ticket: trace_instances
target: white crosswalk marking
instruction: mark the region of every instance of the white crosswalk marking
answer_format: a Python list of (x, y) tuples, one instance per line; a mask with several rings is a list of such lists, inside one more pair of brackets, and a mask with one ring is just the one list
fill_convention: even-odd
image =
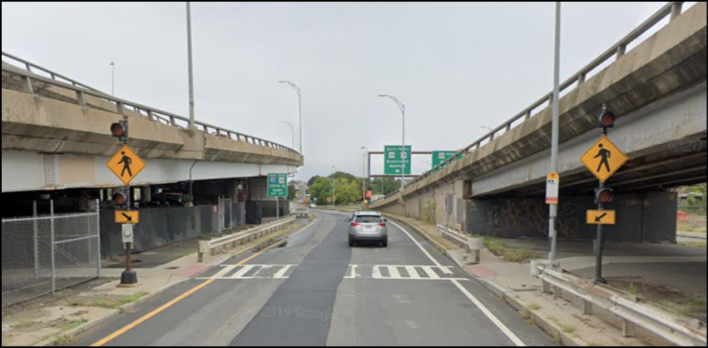
[[(467, 278), (455, 278), (450, 266), (440, 266), (400, 265), (350, 265), (348, 270), (344, 279), (382, 279), (405, 280), (450, 280), (454, 279), (463, 280), (467, 280)], [(406, 272), (401, 272), (404, 268)]]
[(237, 265), (233, 265), (231, 266), (224, 267), (224, 269), (214, 275), (213, 278), (221, 278), (235, 269), (236, 269)]
[(220, 271), (209, 277), (201, 277), (196, 279), (205, 280), (210, 279), (225, 280), (248, 279), (285, 279), (289, 278), (287, 274), (292, 272), (293, 268), (297, 265), (246, 265), (240, 266), (234, 265), (222, 266), (223, 267)]
[(409, 278), (414, 279), (421, 279), (421, 278), (416, 270), (417, 269), (413, 266), (406, 266), (405, 268), (407, 271), (409, 275)]
[(424, 266), (426, 267), (421, 267), (430, 279), (440, 279), (440, 278), (430, 266)]
[(287, 272), (292, 266), (290, 265), (288, 265), (284, 267), (274, 275), (274, 278), (277, 279), (281, 279), (285, 278), (284, 276)]
[(252, 269), (254, 268), (254, 266), (248, 265), (242, 268), (231, 277), (228, 278), (236, 279), (241, 278)]

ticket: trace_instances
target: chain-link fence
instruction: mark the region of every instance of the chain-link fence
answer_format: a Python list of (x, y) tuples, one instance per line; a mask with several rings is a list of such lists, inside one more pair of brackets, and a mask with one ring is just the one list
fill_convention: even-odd
[(4, 307), (78, 284), (99, 277), (100, 273), (100, 234), (98, 204), (95, 212), (54, 215), (53, 202), (50, 202), (49, 215), (38, 215), (35, 207), (35, 216), (26, 218), (2, 219), (2, 307)]
[(230, 228), (234, 227), (232, 223), (233, 219), (233, 210), (232, 206), (233, 202), (230, 198), (220, 198), (218, 207), (219, 215), (219, 232), (223, 231)]

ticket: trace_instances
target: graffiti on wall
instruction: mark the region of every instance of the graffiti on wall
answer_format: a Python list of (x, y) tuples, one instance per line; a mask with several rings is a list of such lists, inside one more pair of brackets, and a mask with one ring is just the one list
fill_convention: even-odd
[[(544, 204), (530, 200), (517, 200), (507, 199), (494, 204), (493, 208), (487, 211), (484, 222), (492, 227), (495, 236), (500, 236), (504, 230), (508, 235), (510, 231), (514, 234), (530, 237), (544, 237), (548, 235), (549, 223), (549, 216), (548, 207)], [(567, 238), (579, 236), (579, 231), (578, 220), (571, 218), (579, 212), (579, 207), (571, 202), (560, 206), (558, 225), (558, 230), (559, 236)]]

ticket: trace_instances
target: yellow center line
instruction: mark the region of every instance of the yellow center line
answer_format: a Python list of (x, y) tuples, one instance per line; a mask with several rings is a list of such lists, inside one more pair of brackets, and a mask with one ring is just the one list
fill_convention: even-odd
[[(137, 320), (91, 345), (91, 347), (100, 347), (133, 329), (143, 323), (190, 296), (214, 282), (216, 279), (210, 279), (197, 286), (146, 315)], [(273, 248), (283, 243), (282, 242), (273, 245), (239, 262), (236, 266), (240, 266), (252, 260)], [(316, 220), (304, 227), (299, 231), (291, 235), (292, 236), (297, 234), (305, 230), (314, 224), (318, 220)]]

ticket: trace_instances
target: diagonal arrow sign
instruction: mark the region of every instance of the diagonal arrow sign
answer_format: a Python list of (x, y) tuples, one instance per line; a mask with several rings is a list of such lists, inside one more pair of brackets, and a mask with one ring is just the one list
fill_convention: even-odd
[(595, 218), (595, 222), (601, 222), (603, 218), (607, 216), (607, 213), (603, 213), (602, 215), (598, 216)]
[(127, 213), (122, 213), (122, 215), (126, 218), (128, 222), (132, 222), (132, 217), (126, 214)]

